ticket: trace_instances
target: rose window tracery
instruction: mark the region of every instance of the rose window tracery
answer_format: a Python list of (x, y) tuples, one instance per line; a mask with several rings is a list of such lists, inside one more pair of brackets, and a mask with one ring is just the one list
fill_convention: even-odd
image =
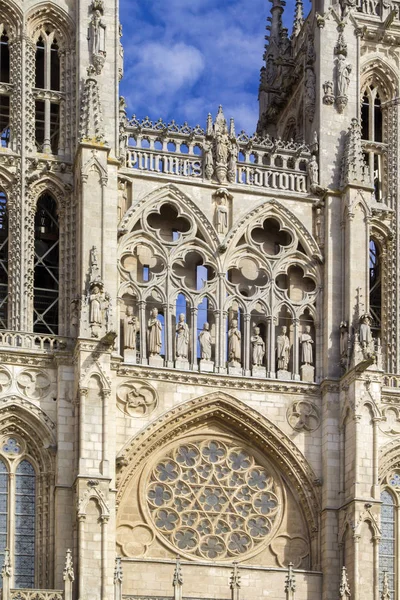
[(181, 444), (161, 458), (150, 472), (146, 489), (146, 505), (150, 520), (161, 538), (181, 553), (206, 559), (219, 560), (230, 559), (255, 552), (271, 540), (279, 525), (282, 513), (282, 490), (277, 478), (270, 469), (263, 466), (246, 450), (231, 442), (209, 439)]

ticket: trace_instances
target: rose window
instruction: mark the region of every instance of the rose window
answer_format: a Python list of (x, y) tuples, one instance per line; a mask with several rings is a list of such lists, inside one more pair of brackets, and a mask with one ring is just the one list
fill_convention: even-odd
[(269, 541), (278, 528), (282, 512), (282, 492), (276, 476), (259, 464), (254, 456), (230, 442), (211, 440), (205, 440), (182, 444), (163, 457), (151, 471), (147, 487), (147, 506), (153, 525), (163, 540), (169, 543), (178, 553), (214, 560), (230, 559), (255, 552)]

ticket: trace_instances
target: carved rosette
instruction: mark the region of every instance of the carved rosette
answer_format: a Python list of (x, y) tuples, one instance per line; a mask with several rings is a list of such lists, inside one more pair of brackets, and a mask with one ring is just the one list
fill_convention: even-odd
[(263, 465), (256, 456), (232, 441), (208, 437), (189, 440), (164, 453), (145, 475), (145, 495), (143, 508), (147, 519), (160, 541), (190, 559), (222, 560), (243, 559), (258, 552), (270, 542), (279, 527), (282, 518), (284, 499), (283, 490), (278, 476), (270, 466)]
[(146, 416), (154, 411), (158, 402), (158, 397), (154, 388), (149, 384), (139, 380), (130, 380), (118, 386), (117, 395), (117, 400), (119, 408), (126, 414), (131, 417), (138, 418)]

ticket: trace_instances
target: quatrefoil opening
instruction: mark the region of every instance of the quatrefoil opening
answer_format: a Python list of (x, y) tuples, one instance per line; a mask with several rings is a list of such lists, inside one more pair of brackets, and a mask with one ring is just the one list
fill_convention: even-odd
[(178, 216), (178, 210), (171, 204), (167, 203), (162, 205), (159, 209), (159, 212), (153, 212), (148, 216), (147, 221), (149, 227), (157, 232), (161, 239), (167, 242), (171, 242), (178, 241), (182, 234), (189, 232), (191, 228), (191, 223), (186, 217)]
[(243, 297), (250, 297), (257, 293), (258, 289), (266, 286), (269, 279), (267, 273), (259, 265), (257, 261), (249, 257), (245, 257), (240, 260), (237, 267), (234, 267), (228, 270), (228, 279), (232, 284), (236, 285), (239, 292)]
[(251, 238), (255, 243), (260, 245), (265, 253), (271, 256), (277, 255), (281, 251), (282, 247), (288, 247), (292, 242), (292, 237), (289, 232), (282, 230), (279, 222), (276, 219), (268, 218), (263, 222), (263, 226), (254, 228), (251, 232)]
[(199, 291), (205, 287), (207, 283), (212, 281), (215, 277), (215, 270), (210, 266), (205, 264), (203, 257), (197, 251), (190, 251), (181, 259), (173, 264), (173, 272), (176, 277), (179, 278), (188, 289)]
[(123, 256), (121, 260), (122, 268), (130, 274), (131, 279), (140, 283), (147, 283), (151, 281), (155, 275), (162, 273), (164, 269), (164, 263), (161, 258), (162, 257), (156, 255), (152, 247), (146, 244), (138, 244), (132, 251), (132, 252)]
[(295, 265), (297, 266), (290, 266), (286, 274), (281, 274), (276, 277), (276, 284), (280, 290), (284, 290), (287, 294), (289, 299), (294, 302), (300, 302), (305, 298), (306, 294), (312, 293), (315, 291), (316, 287), (314, 280), (309, 277), (305, 276), (304, 270), (301, 266)]

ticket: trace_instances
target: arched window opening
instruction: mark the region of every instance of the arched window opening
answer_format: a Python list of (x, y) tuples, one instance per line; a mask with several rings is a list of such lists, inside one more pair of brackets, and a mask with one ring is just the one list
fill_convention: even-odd
[(15, 496), (15, 552), (14, 556), (15, 584), (16, 588), (34, 588), (35, 542), (35, 520), (36, 478), (34, 469), (29, 461), (23, 460), (18, 466), (16, 471)]
[(9, 480), (8, 471), (4, 461), (0, 459), (0, 568), (4, 566), (5, 551), (8, 545), (8, 506), (9, 504), (8, 500)]
[(4, 83), (10, 83), (10, 61), (9, 44), (9, 40), (6, 31), (4, 31), (0, 38), (0, 81)]
[(52, 90), (60, 90), (60, 70), (59, 47), (55, 38), (51, 45), (50, 54), (50, 86)]
[[(35, 519), (36, 497), (36, 474), (33, 466), (26, 458), (18, 463), (12, 462), (11, 467), (7, 467), (6, 463), (0, 457), (0, 566), (3, 567), (6, 547), (9, 551), (14, 573), (14, 587), (32, 589), (35, 585)], [(23, 451), (14, 438), (9, 438), (8, 443), (2, 446), (2, 452), (15, 458)]]
[(45, 89), (45, 45), (44, 41), (42, 37), (40, 37), (36, 45), (36, 50), (35, 73), (35, 84), (36, 88)]
[[(38, 152), (57, 154), (58, 152), (60, 132), (60, 105), (61, 97), (56, 94), (50, 94), (44, 100), (40, 98), (41, 93), (36, 92), (35, 109), (36, 116), (35, 121), (36, 143)], [(35, 85), (37, 90), (45, 90), (55, 92), (60, 91), (60, 72), (61, 70), (59, 48), (57, 40), (52, 32), (45, 32), (38, 40), (36, 46), (36, 72)]]
[(382, 167), (383, 149), (376, 145), (381, 144), (384, 140), (383, 120), (381, 99), (378, 88), (373, 85), (369, 85), (364, 91), (361, 108), (361, 128), (363, 143), (364, 155), (370, 171), (371, 179), (373, 181), (375, 193), (375, 199), (380, 203), (383, 199), (383, 171)]
[[(3, 92), (0, 96), (0, 147), (8, 147), (10, 142), (10, 96)], [(5, 83), (10, 83), (10, 66), (9, 41), (6, 32), (4, 31), (0, 38), (0, 82)]]
[(7, 198), (4, 192), (0, 190), (0, 329), (7, 329), (8, 321), (8, 259), (8, 221)]
[(370, 110), (369, 97), (366, 91), (363, 96), (362, 104), (361, 109), (361, 119), (362, 135), (362, 139), (367, 140), (369, 139), (369, 126)]
[(391, 598), (395, 598), (395, 537), (395, 509), (393, 496), (389, 491), (385, 490), (381, 492), (381, 542), (379, 548), (379, 579), (380, 591), (382, 591), (382, 584), (384, 571), (387, 572), (390, 595)]
[(380, 337), (382, 314), (382, 297), (381, 274), (381, 262), (380, 249), (373, 239), (371, 239), (369, 249), (369, 280), (370, 312), (372, 319), (372, 328), (377, 336)]
[(35, 245), (34, 268), (34, 332), (58, 335), (59, 270), (59, 228), (56, 202), (50, 195), (45, 193), (39, 198), (35, 219)]

